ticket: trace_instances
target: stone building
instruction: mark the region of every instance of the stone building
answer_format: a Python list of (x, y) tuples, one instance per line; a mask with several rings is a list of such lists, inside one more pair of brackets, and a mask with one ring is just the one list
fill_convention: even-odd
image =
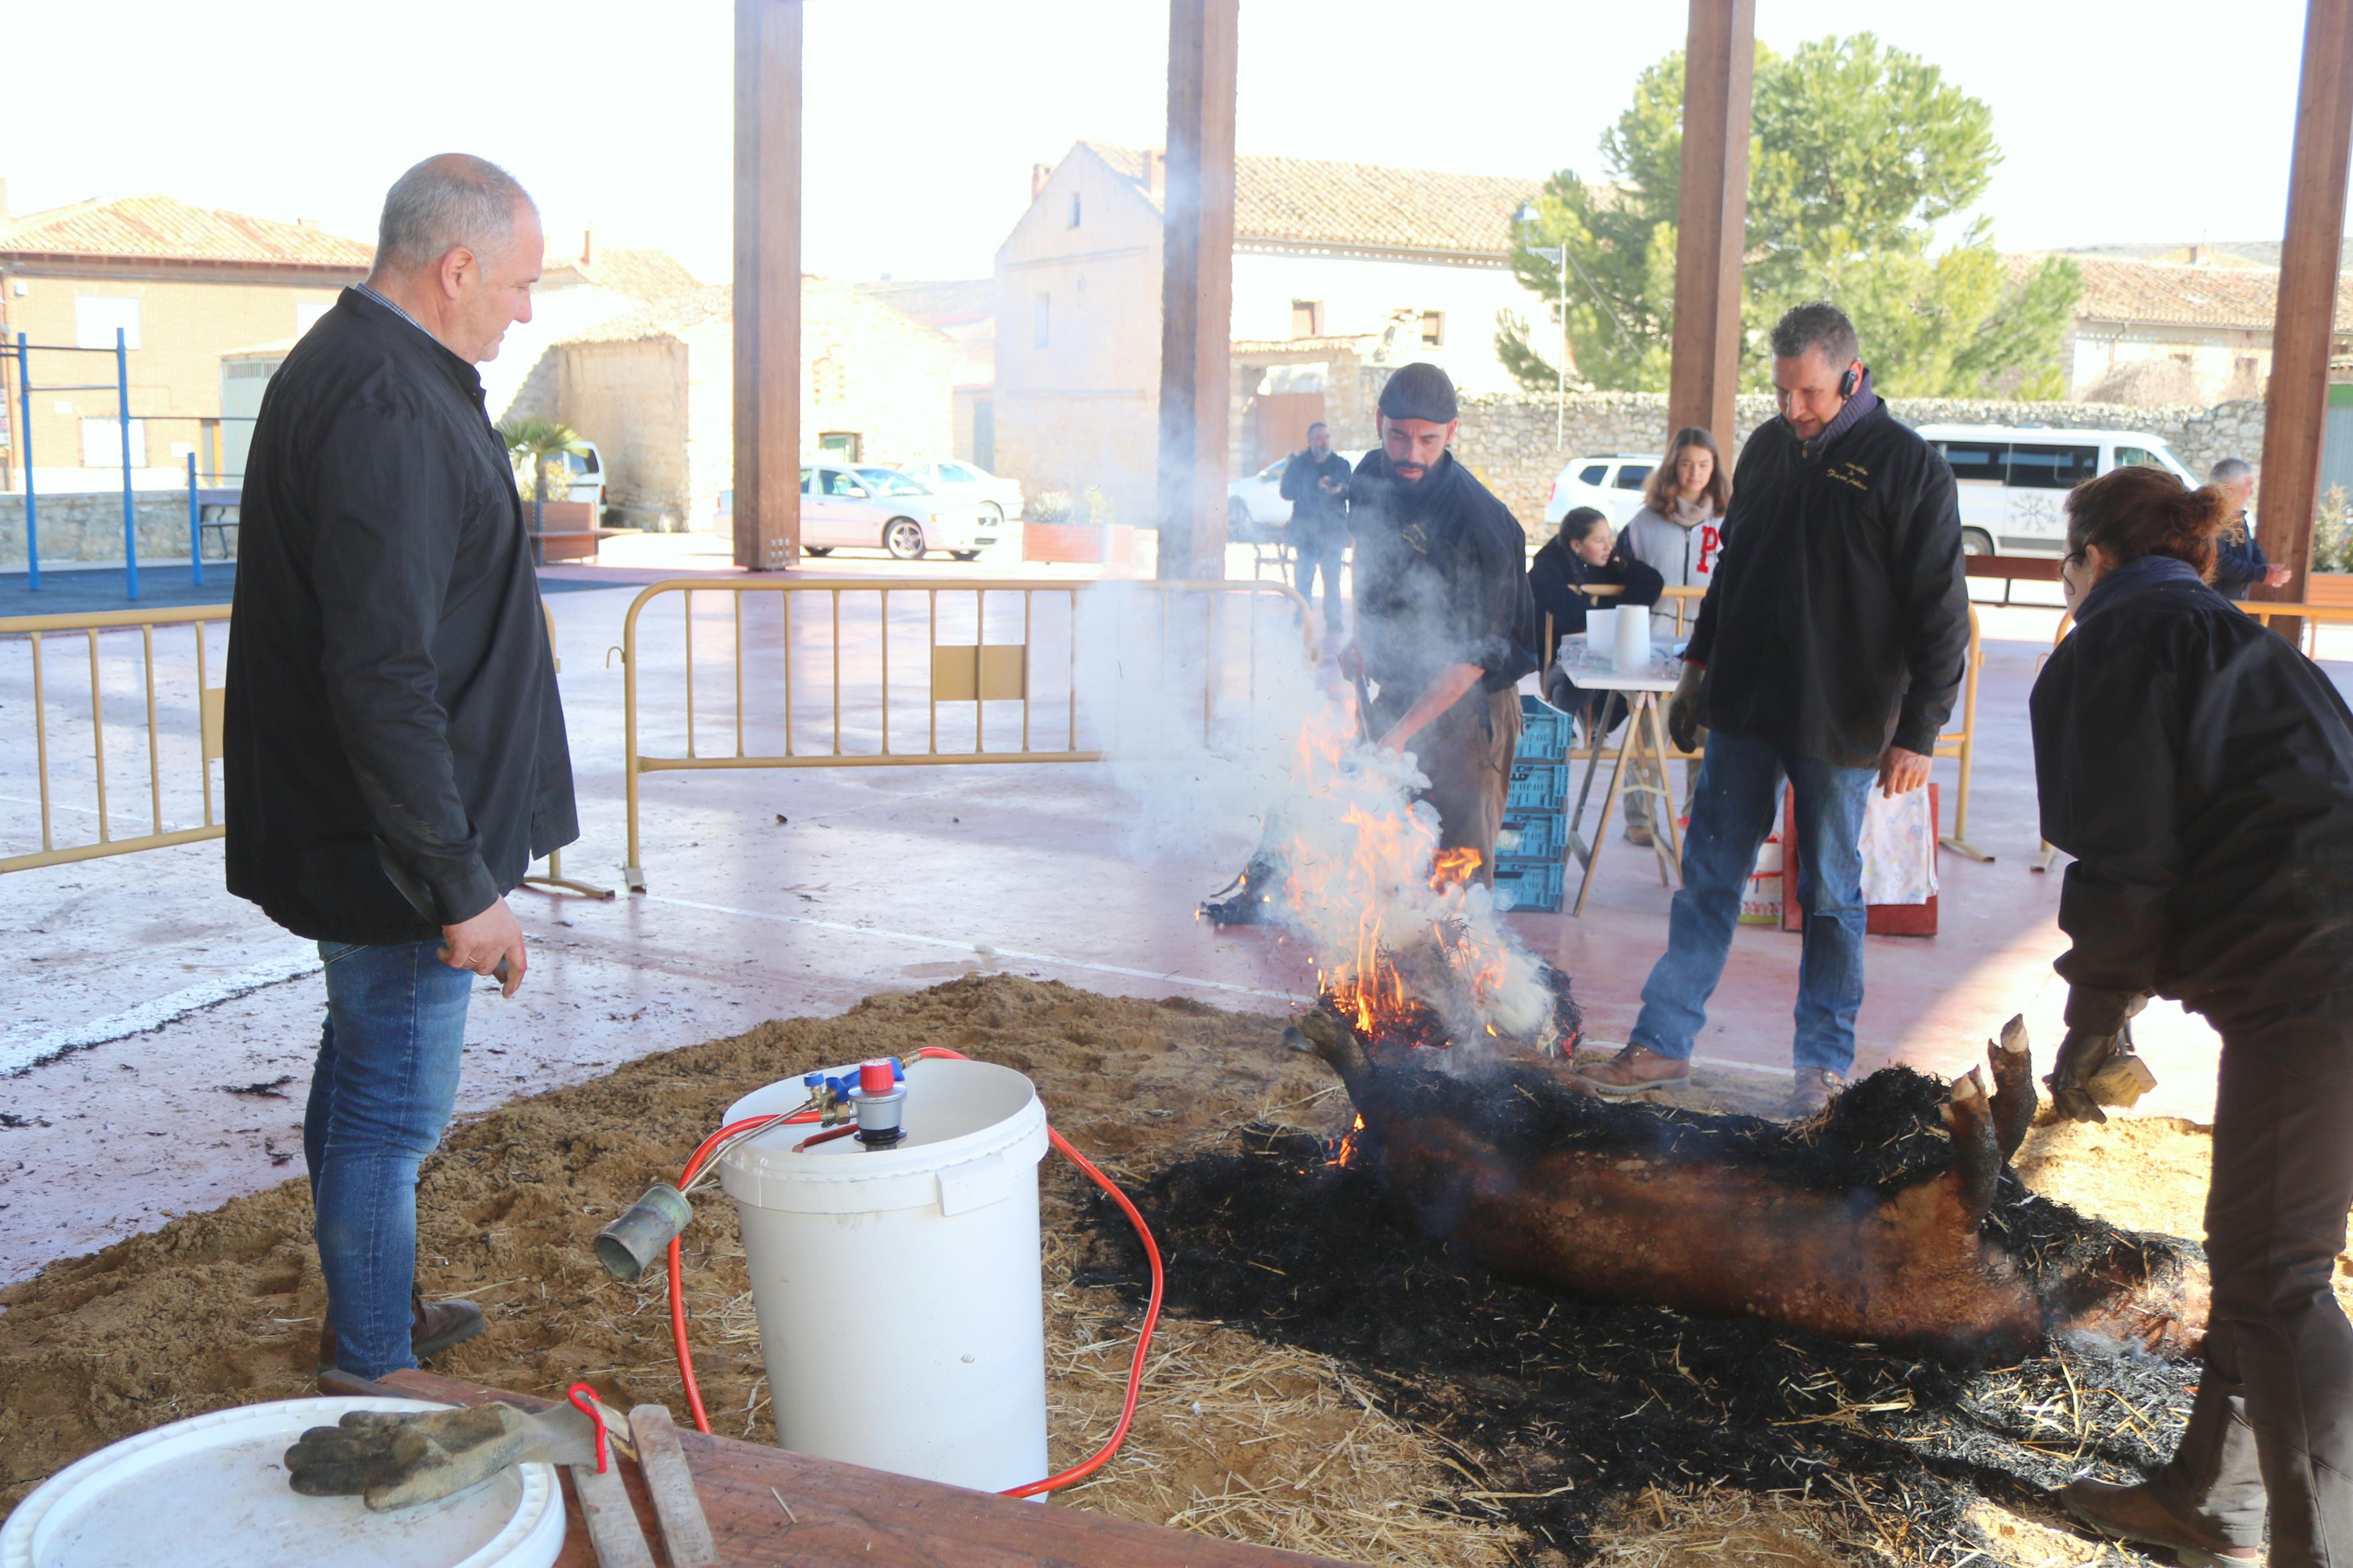
[[(119, 327), (126, 340), (134, 483), (179, 485), (185, 455), (194, 452), (206, 474), (237, 469), (223, 426), (222, 356), (232, 351), (296, 338), (332, 304), (341, 288), (364, 277), (374, 250), (369, 243), (325, 233), (308, 222), (283, 223), (152, 195), (80, 203), (9, 219), (0, 185), (0, 331), (10, 344), (22, 332), (31, 344), (111, 349)], [(34, 353), (31, 369), (34, 384), (104, 383), (103, 391), (36, 392), (29, 435), (37, 488), (54, 493), (106, 489), (120, 484), (121, 442), (111, 357), (96, 353)], [(21, 487), (24, 461), (16, 364), (12, 354), (0, 362), (0, 389), (5, 392), (7, 484)]]
[(996, 334), (996, 287), (992, 279), (944, 281), (882, 280), (857, 285), (860, 289), (922, 323), (945, 333), (958, 347), (959, 356), (955, 376), (955, 458), (994, 472), (996, 460), (994, 392)]
[[(2259, 265), (2232, 252), (2189, 247), (2165, 260), (2092, 254), (2069, 255), (2083, 275), (2083, 293), (2063, 339), (2071, 399), (2145, 406), (2263, 399), (2270, 372), (2279, 273), (2274, 266)], [(2340, 277), (2332, 358), (2353, 353), (2353, 287)], [(2013, 269), (2040, 258), (2012, 258)]]
[[(1515, 386), (1493, 351), (1499, 312), (1547, 322), (1547, 301), (1523, 289), (1507, 266), (1514, 214), (1542, 185), (1539, 177), (1493, 177), (1245, 154), (1237, 160), (1231, 332), (1235, 341), (1234, 472), (1300, 445), (1332, 385), (1360, 363), (1392, 364), (1422, 358), (1443, 363), (1466, 393), (1503, 394)], [(1031, 203), (997, 254), (996, 441), (998, 468), (1038, 489), (1099, 487), (1123, 521), (1150, 522), (1155, 488), (1165, 161), (1160, 153), (1080, 142), (1058, 164), (1035, 170)]]
[[(715, 526), (719, 493), (733, 486), (732, 289), (711, 285), (678, 299), (593, 326), (549, 348), (511, 405), (510, 412), (559, 419), (597, 444), (606, 465), (607, 504), (628, 523), (669, 531)], [(802, 292), (802, 443), (805, 461), (823, 454), (887, 465), (939, 459), (953, 451), (955, 380), (959, 352), (954, 341), (858, 289), (826, 279), (805, 275)]]

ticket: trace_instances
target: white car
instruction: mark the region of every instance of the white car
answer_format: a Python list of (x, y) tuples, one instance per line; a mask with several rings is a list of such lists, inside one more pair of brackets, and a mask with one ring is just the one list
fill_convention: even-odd
[(1965, 553), (1975, 555), (2063, 556), (2065, 552), (2064, 497), (2074, 485), (2125, 466), (2148, 466), (2166, 470), (2193, 488), (2200, 483), (2160, 437), (2146, 433), (2104, 429), (1939, 425), (1921, 426), (1917, 433), (1947, 458), (1956, 479)]
[[(902, 560), (916, 560), (931, 550), (944, 551), (959, 561), (969, 561), (997, 541), (1001, 524), (994, 512), (931, 494), (894, 470), (822, 464), (801, 469), (800, 533), (804, 552), (821, 558), (840, 548), (876, 548)], [(733, 489), (718, 492), (714, 527), (723, 535), (732, 531)]]
[[(1228, 538), (1233, 542), (1271, 542), (1280, 540), (1292, 517), (1293, 503), (1280, 496), (1280, 482), (1292, 454), (1286, 454), (1256, 473), (1232, 481), (1229, 484)], [(1363, 451), (1336, 452), (1353, 471), (1365, 455)]]
[(958, 460), (901, 466), (899, 471), (933, 493), (955, 500), (975, 502), (998, 521), (1020, 519), (1025, 506), (1020, 480), (993, 475), (971, 463)]
[(1606, 513), (1614, 527), (1621, 527), (1643, 507), (1642, 487), (1662, 459), (1661, 454), (1619, 455), (1574, 458), (1556, 478), (1543, 514), (1547, 529), (1556, 529), (1567, 512), (1580, 507), (1593, 507)]

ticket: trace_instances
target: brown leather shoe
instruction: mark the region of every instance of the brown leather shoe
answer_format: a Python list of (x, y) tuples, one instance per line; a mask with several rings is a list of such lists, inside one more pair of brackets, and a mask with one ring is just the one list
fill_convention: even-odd
[(1625, 827), (1623, 836), (1630, 844), (1645, 847), (1654, 844), (1654, 832), (1647, 824), (1630, 823)]
[(1833, 1098), (1847, 1087), (1847, 1079), (1841, 1075), (1830, 1069), (1798, 1069), (1790, 1101), (1792, 1118), (1801, 1120), (1822, 1110)]
[(1653, 1090), (1679, 1090), (1688, 1087), (1693, 1079), (1689, 1060), (1664, 1057), (1637, 1044), (1629, 1044), (1607, 1061), (1578, 1068), (1573, 1075), (1579, 1084), (1605, 1098), (1621, 1099)]
[[(425, 1303), (420, 1291), (412, 1290), (412, 1356), (421, 1364), (443, 1351), (481, 1333), (487, 1325), (483, 1312), (472, 1302), (459, 1299), (432, 1303)], [(331, 1321), (322, 1319), (318, 1352), (318, 1371), (322, 1373), (336, 1367), (336, 1345)]]
[(2063, 1488), (2060, 1498), (2072, 1514), (2103, 1535), (2170, 1551), (2186, 1568), (2246, 1568), (2262, 1561), (2260, 1545), (2233, 1542), (2224, 1532), (2181, 1519), (2160, 1500), (2151, 1484), (2124, 1485), (2081, 1478)]

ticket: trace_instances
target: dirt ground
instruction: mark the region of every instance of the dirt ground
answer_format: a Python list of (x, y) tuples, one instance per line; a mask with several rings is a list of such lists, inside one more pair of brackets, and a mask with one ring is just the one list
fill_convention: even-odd
[[(878, 995), (838, 1018), (789, 1020), (628, 1065), (599, 1079), (512, 1104), (454, 1130), (420, 1187), (420, 1277), (429, 1294), (469, 1296), (491, 1315), (491, 1332), (440, 1359), (434, 1370), (480, 1383), (550, 1395), (585, 1377), (617, 1405), (659, 1400), (683, 1415), (659, 1268), (624, 1287), (596, 1268), (589, 1238), (651, 1181), (665, 1180), (740, 1094), (813, 1067), (941, 1044), (1030, 1073), (1058, 1129), (1127, 1186), (1250, 1122), (1335, 1134), (1350, 1116), (1345, 1094), (1322, 1063), (1282, 1046), (1280, 1018), (1220, 1011), (1187, 999), (1132, 1001), (1004, 976), (968, 976), (922, 993)], [(1482, 1487), (1475, 1456), (1388, 1411), (1340, 1364), (1210, 1322), (1167, 1320), (1155, 1345), (1153, 1373), (1131, 1440), (1113, 1466), (1057, 1500), (1134, 1519), (1369, 1563), (1479, 1564), (1559, 1560), (1508, 1526), (1467, 1521), (1456, 1502)], [(308, 1191), (298, 1180), (48, 1269), (0, 1296), (0, 1510), (77, 1456), (136, 1431), (213, 1407), (311, 1394), (322, 1286), (311, 1247)], [(1632, 1565), (1830, 1563), (1874, 1557), (1868, 1523), (1829, 1501), (1717, 1492), (1647, 1492), (1614, 1507), (1592, 1545), (1598, 1561)], [(1051, 1458), (1058, 1468), (1092, 1452), (1114, 1419), (1134, 1338), (1134, 1317), (1115, 1290), (1082, 1284), (1079, 1178), (1050, 1157), (1044, 1178)], [(2203, 1130), (2179, 1121), (2116, 1120), (2105, 1128), (2042, 1127), (2017, 1163), (2039, 1191), (2124, 1225), (2197, 1236), (2208, 1155)], [(774, 1440), (744, 1265), (727, 1198), (699, 1193), (686, 1268), (701, 1387), (719, 1432)], [(1986, 1522), (2004, 1558), (2025, 1563), (2099, 1562), (2092, 1543), (2006, 1517)], [(1775, 1079), (1724, 1075), (1705, 1097), (1724, 1109), (1767, 1110)]]

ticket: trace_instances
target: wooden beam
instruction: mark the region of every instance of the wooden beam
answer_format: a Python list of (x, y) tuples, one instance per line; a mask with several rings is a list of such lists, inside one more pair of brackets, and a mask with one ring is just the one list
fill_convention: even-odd
[(1159, 577), (1208, 581), (1224, 577), (1230, 389), (1234, 164), (1239, 0), (1171, 0), (1168, 82), (1158, 468)]
[(736, 0), (733, 317), (733, 558), (736, 565), (756, 571), (788, 569), (798, 561), (801, 377), (800, 261), (803, 34), (803, 0)]
[[(2306, 592), (2325, 426), (2329, 359), (2335, 337), (2340, 257), (2349, 164), (2353, 164), (2353, 0), (2309, 0), (2293, 150), (2263, 446), (2258, 537), (2269, 560), (2293, 567), (2296, 576), (2284, 587), (2253, 586), (2253, 598), (2295, 601)], [(2300, 636), (2300, 621), (2283, 618), (2274, 626), (2293, 641)]]
[(1741, 342), (1741, 290), (1755, 43), (1755, 0), (1691, 0), (1685, 57), (1679, 223), (1667, 437), (1688, 425), (1704, 426), (1727, 447), (1731, 441)]

